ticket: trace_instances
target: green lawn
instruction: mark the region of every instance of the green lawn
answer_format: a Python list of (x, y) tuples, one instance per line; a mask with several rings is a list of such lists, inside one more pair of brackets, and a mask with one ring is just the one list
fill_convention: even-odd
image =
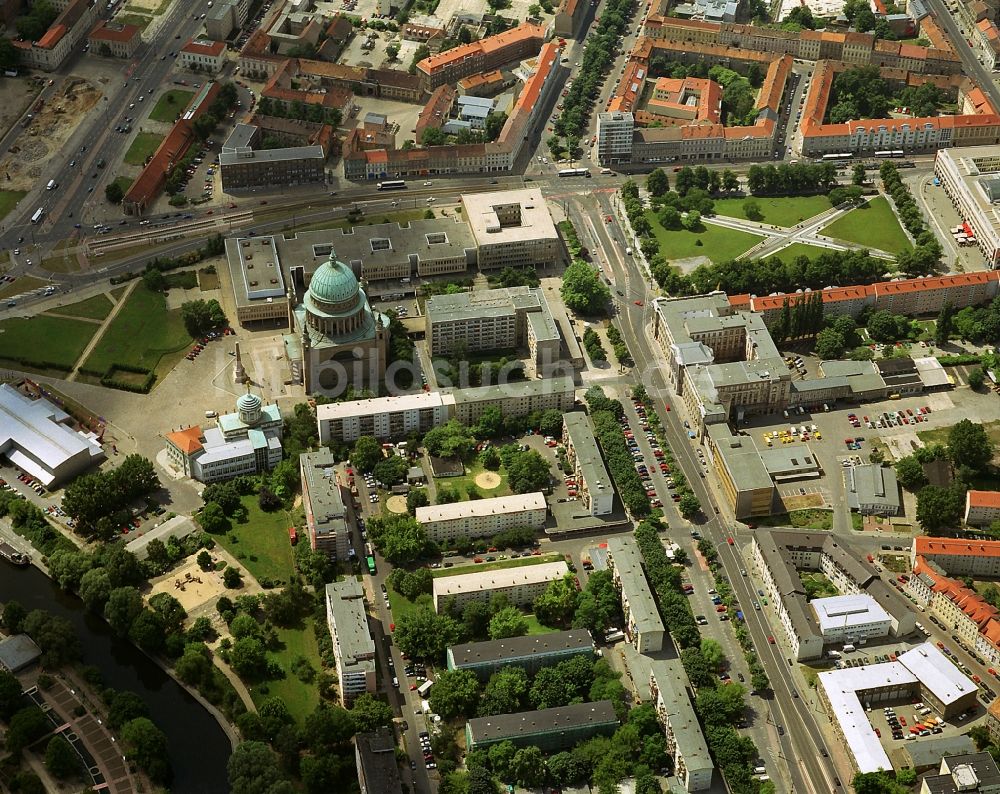
[(292, 664), (299, 656), (308, 660), (317, 675), (323, 670), (314, 630), (314, 622), (312, 618), (308, 618), (301, 629), (276, 629), (278, 640), (283, 645), (282, 649), (268, 654), (280, 665), (286, 674), (283, 679), (269, 681), (264, 685), (257, 685), (252, 690), (253, 701), (258, 705), (270, 697), (278, 697), (285, 704), (301, 727), (306, 717), (319, 705), (319, 694), (315, 682), (306, 683), (292, 672)]
[(27, 193), (24, 191), (20, 191), (0, 190), (0, 219), (6, 216)]
[(541, 624), (533, 613), (528, 613), (526, 617), (528, 624), (528, 636), (557, 632), (559, 629), (550, 628)]
[(125, 304), (111, 323), (86, 362), (86, 368), (104, 372), (113, 364), (120, 363), (156, 369), (169, 352), (178, 352), (192, 342), (184, 327), (180, 310), (167, 311), (165, 298), (162, 294), (154, 293), (139, 284), (127, 299)]
[(752, 521), (760, 526), (783, 527), (790, 527), (818, 530), (827, 530), (832, 529), (832, 510), (810, 508), (809, 509), (793, 510), (785, 514), (781, 514), (755, 517)]
[(143, 14), (135, 13), (119, 13), (116, 17), (116, 22), (135, 26), (143, 30), (152, 22), (152, 17)]
[(776, 257), (787, 263), (793, 262), (797, 258), (801, 256), (805, 256), (812, 260), (823, 254), (829, 254), (834, 252), (830, 249), (824, 248), (801, 243), (791, 243), (793, 244), (779, 250), (766, 258)]
[(227, 533), (212, 536), (245, 566), (255, 578), (288, 581), (293, 569), (293, 552), (288, 536), (287, 528), (296, 523), (290, 514), (284, 509), (266, 513), (259, 508), (257, 496), (242, 496), (242, 501), (248, 512), (248, 521), (242, 524), (234, 522)]
[(60, 307), (53, 311), (57, 314), (99, 320), (105, 319), (113, 308), (112, 302), (106, 295), (102, 293), (80, 302)]
[(122, 176), (117, 176), (113, 181), (113, 183), (117, 184), (121, 187), (123, 194), (127, 193), (129, 189), (132, 185), (133, 181), (130, 177)]
[(460, 493), (464, 500), (471, 487), (480, 493), (483, 498), (489, 498), (510, 495), (511, 491), (507, 482), (507, 475), (503, 468), (497, 472), (501, 478), (501, 482), (496, 488), (487, 490), (475, 484), (475, 477), (484, 470), (476, 459), (471, 464), (467, 465), (465, 474), (457, 477), (434, 478), (435, 488), (447, 487)]
[(564, 559), (562, 555), (557, 553), (552, 553), (534, 556), (504, 560), (497, 560), (493, 562), (476, 563), (448, 568), (434, 569), (431, 574), (434, 578), (458, 575), (474, 572), (481, 572), (500, 569), (554, 562)]
[(194, 91), (175, 89), (171, 89), (159, 97), (149, 116), (150, 120), (168, 123), (173, 123), (176, 117), (185, 109), (195, 93)]
[(145, 165), (147, 159), (153, 155), (163, 140), (165, 136), (156, 133), (146, 132), (140, 132), (136, 136), (123, 158), (125, 163), (130, 165), (141, 166)]
[(880, 195), (864, 206), (852, 210), (821, 230), (821, 234), (897, 254), (912, 248), (887, 199)]
[[(749, 197), (759, 206), (762, 217), (756, 220), (769, 224), (785, 227), (792, 226), (831, 208), (829, 200), (825, 195), (813, 196), (761, 198)], [(727, 198), (715, 200), (714, 204), (717, 214), (748, 220), (743, 208), (747, 198)]]
[(41, 315), (26, 319), (18, 318), (0, 321), (0, 358), (6, 355), (62, 365), (67, 369), (71, 369), (96, 331), (97, 325), (76, 320)]
[(389, 598), (392, 617), (393, 621), (397, 621), (404, 615), (414, 611), (423, 605), (433, 609), (433, 604), (432, 597), (428, 594), (421, 596), (415, 601), (408, 599), (399, 593), (386, 580), (386, 586)]
[(705, 223), (702, 232), (692, 232), (685, 230), (666, 230), (660, 225), (652, 211), (647, 211), (646, 216), (650, 223), (661, 250), (667, 260), (683, 259), (697, 256), (705, 256), (715, 262), (721, 262), (737, 258), (762, 240), (760, 236)]

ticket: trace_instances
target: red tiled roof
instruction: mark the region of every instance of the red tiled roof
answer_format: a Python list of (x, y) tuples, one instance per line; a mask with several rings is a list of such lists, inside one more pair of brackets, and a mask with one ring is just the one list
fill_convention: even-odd
[(183, 453), (189, 455), (203, 448), (202, 439), (203, 435), (200, 427), (195, 426), (186, 429), (172, 432), (166, 435), (166, 438)]
[[(996, 508), (1000, 508), (1000, 492), (996, 491), (968, 490), (967, 495), (970, 506), (975, 507)], [(992, 541), (997, 547), (996, 554), (1000, 555), (1000, 541)]]

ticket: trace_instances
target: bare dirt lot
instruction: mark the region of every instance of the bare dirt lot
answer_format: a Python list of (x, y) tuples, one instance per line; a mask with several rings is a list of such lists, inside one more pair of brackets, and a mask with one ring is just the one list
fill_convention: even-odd
[(10, 128), (27, 108), (38, 92), (39, 84), (36, 80), (28, 79), (6, 79), (0, 82), (0, 131), (5, 131)]
[(26, 132), (0, 162), (0, 171), (5, 174), (3, 188), (13, 190), (29, 190), (38, 183), (50, 158), (61, 152), (67, 140), (76, 128), (80, 120), (100, 99), (101, 91), (90, 82), (79, 78), (70, 78), (66, 82), (62, 91), (38, 112), (28, 126)]

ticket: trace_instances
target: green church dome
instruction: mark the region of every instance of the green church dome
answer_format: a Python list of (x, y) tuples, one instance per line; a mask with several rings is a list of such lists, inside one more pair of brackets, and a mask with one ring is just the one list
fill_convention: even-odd
[(259, 396), (252, 394), (248, 391), (247, 393), (240, 396), (237, 402), (237, 410), (242, 413), (250, 413), (261, 410), (262, 405), (262, 401)]
[(359, 291), (359, 283), (357, 278), (349, 267), (343, 263), (336, 260), (331, 256), (329, 260), (321, 265), (312, 276), (308, 292), (315, 301), (327, 304), (337, 304), (345, 302), (357, 296)]

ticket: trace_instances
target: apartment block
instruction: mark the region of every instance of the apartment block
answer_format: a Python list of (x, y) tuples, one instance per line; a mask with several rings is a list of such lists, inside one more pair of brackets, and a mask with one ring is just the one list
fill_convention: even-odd
[(492, 674), (508, 666), (515, 665), (522, 668), (531, 676), (543, 667), (554, 665), (567, 659), (579, 656), (593, 657), (596, 651), (593, 638), (587, 629), (574, 629), (545, 634), (469, 643), (449, 647), (447, 651), (447, 670), (472, 670), (481, 681), (487, 681)]
[(589, 417), (580, 411), (563, 414), (563, 434), (562, 438), (568, 462), (572, 466), (580, 503), (593, 516), (607, 515), (613, 511), (614, 503), (614, 488), (600, 452)]
[(512, 267), (543, 268), (560, 260), (562, 256), (562, 244), (541, 191), (535, 187), (526, 189), (467, 194), (462, 195), (462, 206), (478, 248), (478, 262), (480, 270), (489, 271)]
[(989, 268), (996, 269), (1000, 260), (1000, 220), (994, 211), (994, 202), (1000, 199), (1000, 145), (956, 148), (938, 151), (935, 161), (935, 173), (959, 215), (973, 230), (977, 244), (985, 257)]
[(416, 511), (416, 520), (423, 528), (428, 538), (439, 544), (449, 547), (462, 537), (472, 539), (491, 536), (508, 529), (526, 527), (539, 530), (544, 526), (547, 516), (547, 505), (543, 493), (531, 493), (420, 507)]
[(714, 766), (698, 719), (692, 703), (687, 675), (679, 659), (650, 661), (650, 696), (666, 738), (667, 751), (673, 760), (674, 774), (688, 792), (707, 790), (711, 787), (714, 771)]
[(633, 135), (636, 128), (634, 116), (631, 112), (602, 112), (598, 114), (597, 131), (597, 146), (598, 162), (606, 167), (631, 163), (633, 154)]
[(355, 757), (359, 784), (360, 794), (402, 794), (400, 774), (395, 752), (397, 748), (395, 738), (391, 729), (383, 728), (375, 733), (357, 734), (355, 738)]
[(455, 398), (451, 395), (435, 392), (422, 392), (417, 394), (359, 400), (317, 405), (317, 419), (320, 444), (349, 443), (364, 435), (371, 436), (384, 441), (404, 438), (413, 432), (423, 433), (435, 426), (443, 424), (454, 414)]
[(471, 601), (489, 601), (494, 595), (503, 594), (512, 605), (519, 606), (530, 604), (553, 582), (565, 576), (569, 571), (565, 561), (561, 561), (478, 572), (438, 577), (434, 579), (433, 588), (434, 608), (439, 612), (446, 601), (452, 601), (459, 609)]
[(374, 692), (376, 688), (375, 646), (369, 628), (362, 583), (353, 577), (349, 577), (344, 580), (326, 585), (325, 591), (327, 620), (332, 642), (338, 677), (341, 703), (346, 709), (360, 694)]
[(105, 0), (63, 0), (52, 4), (59, 14), (45, 33), (36, 41), (13, 40), (12, 44), (18, 52), (20, 65), (47, 71), (55, 71), (64, 63), (71, 53), (90, 32), (106, 5)]
[(994, 491), (968, 490), (966, 498), (965, 523), (971, 526), (987, 526), (1000, 519), (1000, 492)]
[(913, 541), (911, 549), (911, 569), (916, 567), (918, 558), (922, 558), (927, 564), (932, 564), (951, 577), (972, 577), (978, 579), (1000, 578), (1000, 541), (939, 537), (917, 536)]
[(607, 546), (607, 562), (620, 597), (626, 624), (626, 633), (630, 641), (640, 654), (655, 653), (661, 651), (666, 631), (648, 581), (642, 567), (642, 556), (634, 539), (627, 536), (610, 537)]
[(424, 90), (429, 92), (446, 83), (453, 84), (467, 76), (496, 69), (503, 65), (520, 60), (538, 53), (546, 39), (546, 29), (542, 26), (526, 22), (502, 33), (450, 49), (444, 52), (429, 56), (418, 63), (416, 69)]
[(348, 559), (350, 538), (343, 490), (334, 471), (336, 461), (329, 447), (316, 452), (304, 453), (299, 456), (299, 461), (302, 489), (302, 502), (310, 545), (313, 550), (325, 553), (333, 560), (344, 561)]
[(466, 746), (468, 750), (487, 748), (508, 739), (517, 747), (534, 746), (546, 753), (569, 748), (584, 740), (597, 735), (611, 735), (619, 724), (611, 701), (599, 701), (592, 703), (583, 703), (534, 711), (475, 718), (466, 722)]
[(326, 179), (325, 165), (327, 156), (323, 146), (315, 145), (274, 148), (259, 148), (263, 140), (263, 134), (260, 128), (252, 125), (237, 124), (230, 136), (223, 144), (219, 158), (219, 168), (224, 192), (231, 193), (262, 187), (285, 186), (324, 183)]
[(452, 390), (455, 401), (454, 416), (465, 425), (471, 426), (478, 422), (485, 410), (494, 405), (506, 416), (527, 416), (537, 411), (556, 410), (566, 412), (575, 405), (575, 380), (568, 376), (555, 376), (548, 378), (513, 382), (505, 384)]

